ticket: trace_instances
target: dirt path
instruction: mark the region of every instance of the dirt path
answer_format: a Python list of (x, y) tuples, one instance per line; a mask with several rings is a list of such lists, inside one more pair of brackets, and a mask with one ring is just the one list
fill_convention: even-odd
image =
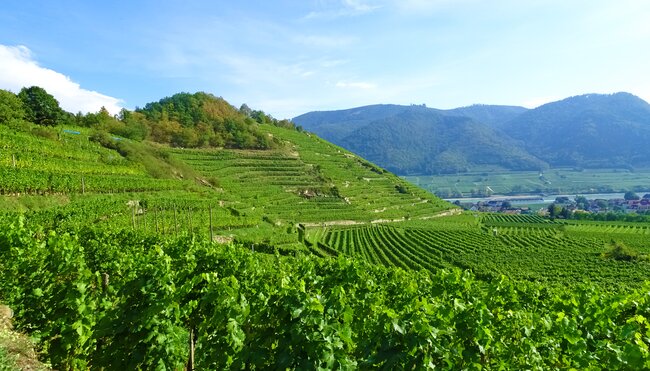
[(459, 208), (455, 208), (457, 209), (452, 209), (432, 215), (428, 216), (425, 216), (417, 218), (419, 220), (425, 220), (442, 217), (443, 217), (462, 214), (463, 210)]
[[(402, 222), (406, 220), (404, 217), (397, 219), (380, 219), (369, 221), (340, 220), (320, 222), (302, 223), (306, 228), (315, 227), (345, 226), (359, 225)], [(425, 220), (449, 216), (456, 215), (462, 213), (462, 209), (457, 208), (444, 211), (431, 215), (419, 217), (414, 220)]]

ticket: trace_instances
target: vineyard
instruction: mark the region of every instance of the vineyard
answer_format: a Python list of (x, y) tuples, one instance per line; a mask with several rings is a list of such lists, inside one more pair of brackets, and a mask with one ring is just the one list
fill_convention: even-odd
[[(118, 368), (129, 369), (181, 369), (186, 366), (199, 369), (250, 368), (296, 369), (331, 368), (558, 369), (647, 369), (650, 365), (647, 337), (650, 305), (646, 286), (624, 294), (609, 294), (589, 286), (580, 286), (554, 294), (538, 284), (524, 284), (502, 277), (480, 282), (472, 274), (455, 269), (435, 271), (387, 268), (346, 258), (326, 259), (257, 254), (236, 245), (218, 245), (186, 236), (171, 240), (134, 232), (84, 230), (75, 236), (25, 227), (21, 219), (4, 220), (0, 237), (0, 267), (3, 272), (0, 289), (3, 300), (14, 308), (19, 327), (44, 340), (42, 352), (56, 369)], [(414, 253), (376, 257), (399, 264), (421, 264)], [(390, 238), (390, 228), (378, 227), (370, 230)]]
[[(471, 270), (481, 277), (492, 279), (503, 274), (517, 280), (541, 282), (553, 287), (566, 287), (578, 283), (589, 282), (610, 290), (623, 290), (641, 286), (650, 274), (650, 263), (643, 261), (633, 263), (602, 258), (609, 240), (617, 240), (643, 253), (649, 252), (650, 248), (646, 234), (648, 227), (634, 223), (619, 226), (554, 222), (537, 216), (515, 215), (489, 215), (475, 216), (477, 227), (471, 227), (467, 220), (468, 216), (450, 217), (443, 223), (430, 222), (428, 226), (421, 224), (411, 226), (407, 223), (400, 225), (380, 225), (345, 227), (330, 227), (310, 234), (313, 243), (322, 245), (347, 256), (356, 256), (368, 262), (385, 266), (419, 270), (424, 269), (434, 271), (439, 268), (458, 267)], [(458, 227), (452, 227), (456, 218)]]
[[(355, 155), (306, 132), (259, 124), (258, 131), (280, 143), (269, 150), (207, 148), (181, 149), (118, 138), (96, 140), (97, 134), (86, 128), (40, 130), (32, 125), (17, 131), (0, 124), (0, 303), (13, 307), (17, 327), (39, 341), (40, 352), (56, 369), (181, 369), (190, 362), (198, 369), (249, 368), (356, 368), (535, 369), (594, 368), (641, 369), (650, 367), (647, 335), (650, 306), (645, 282), (650, 275), (650, 223), (551, 220), (541, 216), (466, 213)], [(610, 258), (610, 246), (625, 246), (623, 258)]]
[[(92, 139), (96, 135), (84, 128), (62, 129), (44, 129), (34, 126), (15, 130), (0, 125), (0, 196), (9, 209), (29, 210), (31, 219), (58, 229), (71, 230), (87, 224), (109, 228), (127, 228), (171, 236), (186, 232), (220, 241), (236, 241), (270, 251), (280, 250), (284, 254), (308, 249), (299, 241), (296, 226), (301, 223), (318, 223), (331, 220), (360, 222), (425, 217), (447, 210), (452, 206), (441, 201), (345, 151), (308, 134), (270, 126), (260, 126), (266, 135), (286, 138), (284, 147), (272, 150), (176, 149), (153, 147), (121, 139), (109, 148)], [(63, 198), (63, 206), (42, 208), (29, 206), (29, 199), (54, 197)]]

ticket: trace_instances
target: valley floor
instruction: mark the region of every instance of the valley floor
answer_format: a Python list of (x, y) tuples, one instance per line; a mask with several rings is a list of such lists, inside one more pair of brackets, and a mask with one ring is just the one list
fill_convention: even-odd
[(650, 190), (650, 169), (637, 169), (633, 171), (625, 169), (589, 169), (579, 170), (568, 168), (548, 169), (544, 172), (530, 171), (501, 171), (489, 170), (449, 175), (421, 176), (404, 176), (405, 179), (443, 198), (474, 197), (484, 197), (493, 194), (510, 195), (533, 194), (574, 194), (613, 193), (624, 192), (630, 190), (641, 192)]

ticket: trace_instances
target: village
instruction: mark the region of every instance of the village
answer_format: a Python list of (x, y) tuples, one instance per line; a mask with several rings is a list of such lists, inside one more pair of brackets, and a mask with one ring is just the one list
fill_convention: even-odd
[(600, 198), (589, 199), (588, 195), (582, 196), (576, 196), (572, 198), (565, 196), (557, 197), (551, 204), (543, 204), (543, 197), (511, 198), (481, 200), (474, 202), (462, 202), (462, 200), (457, 200), (452, 203), (470, 211), (492, 212), (508, 214), (536, 214), (562, 217), (566, 217), (570, 214), (579, 213), (623, 213), (650, 214), (650, 193), (646, 193), (641, 197), (633, 192), (627, 192), (623, 198), (604, 199)]

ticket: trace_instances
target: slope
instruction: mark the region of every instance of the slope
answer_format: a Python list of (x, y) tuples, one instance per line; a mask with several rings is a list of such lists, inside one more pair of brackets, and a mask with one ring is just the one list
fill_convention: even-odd
[(497, 165), (510, 169), (525, 170), (542, 168), (546, 165), (519, 148), (516, 142), (499, 134), (485, 125), (464, 117), (448, 116), (432, 110), (419, 108), (406, 110), (393, 116), (378, 120), (358, 129), (340, 141), (340, 145), (398, 174), (437, 174), (467, 171), (478, 165)]
[(73, 230), (81, 226), (136, 229), (158, 234), (177, 235), (186, 231), (224, 241), (233, 240), (287, 250), (304, 249), (295, 226), (301, 223), (369, 223), (373, 221), (429, 217), (454, 206), (445, 202), (362, 159), (311, 134), (267, 124), (255, 124), (254, 130), (274, 144), (272, 149), (201, 148), (181, 149), (146, 141), (140, 142), (113, 136), (83, 127), (65, 126), (46, 128), (27, 122), (9, 126), (0, 124), (0, 208), (8, 212), (28, 212), (33, 220), (59, 229)]
[(427, 108), (420, 106), (384, 105), (380, 104), (360, 107), (350, 109), (333, 111), (318, 111), (306, 113), (292, 119), (295, 123), (327, 140), (337, 144), (346, 137), (355, 131), (370, 124), (374, 121), (394, 116), (409, 110), (422, 111), (427, 111)]
[[(519, 107), (493, 106), (475, 106), (446, 111), (417, 106), (378, 105), (333, 112), (313, 112), (294, 118), (296, 123), (398, 174), (434, 174), (463, 172), (479, 166), (487, 166), (517, 170), (539, 169), (546, 167), (544, 163), (525, 152), (517, 142), (491, 127), (499, 118), (513, 118), (525, 109)], [(478, 120), (486, 120), (490, 125), (486, 124)], [(466, 114), (477, 119), (467, 118)]]
[(514, 138), (521, 140), (532, 154), (555, 166), (606, 167), (616, 167), (645, 166), (650, 165), (650, 149), (647, 145), (650, 141), (650, 105), (636, 96), (626, 93), (618, 93), (610, 95), (592, 94), (571, 97), (557, 102), (549, 103), (524, 113), (503, 125), (502, 130)]
[[(549, 103), (532, 110), (514, 106), (476, 105), (448, 110), (439, 110), (418, 106), (379, 105), (332, 112), (313, 112), (294, 118), (296, 123), (399, 174), (428, 174), (451, 173), (473, 170), (484, 171), (495, 167), (510, 170), (542, 169), (548, 166), (568, 166), (580, 168), (629, 168), (650, 166), (650, 148), (646, 145), (650, 140), (650, 104), (629, 93), (611, 94), (587, 94)], [(469, 124), (461, 118), (471, 119), (475, 123)], [(440, 146), (441, 139), (449, 146)]]
[(522, 114), (528, 111), (526, 108), (517, 106), (493, 105), (475, 104), (474, 105), (441, 111), (445, 114), (449, 115), (467, 117), (479, 122), (489, 125), (492, 128), (498, 129), (504, 123), (512, 120)]

